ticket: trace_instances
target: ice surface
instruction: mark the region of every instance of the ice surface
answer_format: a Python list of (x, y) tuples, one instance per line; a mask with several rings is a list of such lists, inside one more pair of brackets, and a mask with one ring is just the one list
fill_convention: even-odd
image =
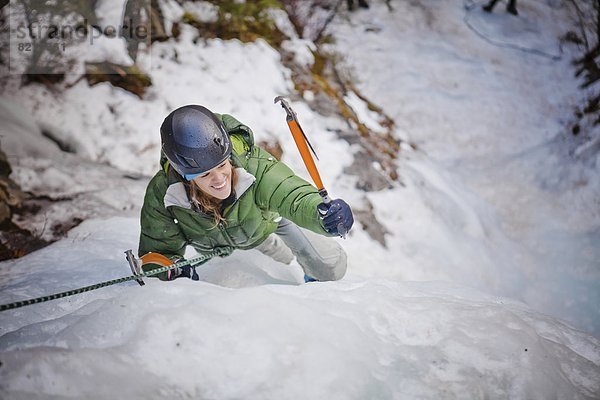
[[(201, 282), (178, 280), (167, 284), (149, 279), (144, 287), (129, 283), (0, 314), (0, 398), (236, 398), (451, 399), (455, 398), (574, 399), (600, 397), (600, 263), (600, 160), (593, 144), (582, 144), (562, 135), (572, 105), (580, 99), (568, 52), (559, 61), (487, 42), (465, 25), (465, 17), (487, 37), (552, 53), (569, 20), (558, 2), (520, 2), (518, 20), (500, 10), (488, 16), (476, 8), (465, 10), (460, 2), (393, 2), (393, 13), (381, 2), (372, 2), (371, 9), (339, 14), (332, 27), (343, 68), (352, 72), (362, 93), (396, 120), (397, 136), (418, 146), (402, 146), (398, 161), (402, 184), (380, 192), (363, 193), (355, 189), (356, 178), (343, 173), (357, 147), (338, 139), (334, 132), (345, 127), (342, 121), (321, 116), (299, 101), (291, 102), (321, 159), (318, 167), (331, 195), (345, 199), (357, 210), (371, 203), (374, 215), (387, 229), (385, 249), (357, 224), (343, 245), (349, 254), (349, 273), (342, 282), (303, 284), (299, 265), (283, 266), (252, 250), (212, 261), (198, 270)], [(123, 251), (136, 248), (143, 188), (158, 166), (160, 122), (170, 110), (188, 103), (204, 104), (216, 112), (228, 112), (253, 128), (257, 140), (278, 139), (285, 150), (284, 159), (299, 175), (309, 178), (285, 124), (285, 113), (272, 99), (293, 92), (289, 71), (281, 65), (278, 53), (261, 40), (253, 44), (216, 40), (193, 42), (194, 30), (183, 25), (180, 39), (152, 45), (152, 85), (144, 100), (106, 83), (90, 87), (83, 80), (61, 93), (8, 80), (0, 107), (2, 146), (13, 166), (13, 177), (25, 190), (76, 199), (67, 206), (56, 204), (30, 224), (40, 227), (71, 212), (88, 219), (64, 239), (24, 258), (0, 263), (0, 304), (39, 296), (128, 275)], [(364, 122), (377, 129), (377, 118), (351, 93), (346, 99)], [(312, 62), (307, 41), (293, 38), (285, 46), (294, 50), (298, 61)], [(71, 146), (77, 154), (65, 154), (41, 134), (43, 130)], [(184, 12), (175, 2), (164, 2), (170, 23)], [(118, 16), (103, 3), (106, 24)]]

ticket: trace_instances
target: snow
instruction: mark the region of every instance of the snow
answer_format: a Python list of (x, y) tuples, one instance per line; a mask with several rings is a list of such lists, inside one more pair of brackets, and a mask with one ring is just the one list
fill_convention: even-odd
[(184, 4), (183, 7), (185, 11), (191, 14), (200, 22), (210, 23), (211, 22), (216, 22), (218, 19), (218, 7), (208, 2), (202, 1), (201, 2), (187, 3)]
[[(393, 13), (381, 2), (371, 2), (371, 9), (339, 14), (331, 27), (344, 67), (355, 79), (360, 91), (396, 121), (396, 136), (405, 140), (397, 160), (402, 183), (387, 190), (366, 193), (355, 190), (356, 177), (343, 174), (359, 147), (339, 139), (334, 131), (345, 128), (344, 122), (317, 114), (301, 101), (290, 101), (320, 158), (319, 168), (329, 192), (361, 210), (372, 204), (375, 217), (388, 231), (384, 248), (357, 223), (347, 240), (340, 242), (349, 254), (349, 274), (340, 282), (303, 284), (301, 267), (280, 265), (254, 250), (211, 261), (197, 270), (202, 281), (181, 280), (165, 283), (148, 278), (144, 287), (131, 282), (71, 297), (0, 313), (0, 398), (230, 398), (451, 399), (455, 398), (588, 399), (600, 397), (600, 206), (600, 158), (593, 142), (584, 143), (561, 134), (579, 97), (568, 48), (558, 49), (558, 37), (569, 27), (566, 11), (559, 2), (519, 2), (519, 19), (505, 14), (500, 6), (494, 14), (463, 8), (461, 2), (393, 2)], [(289, 71), (281, 65), (279, 54), (265, 42), (206, 40), (194, 44), (195, 30), (184, 25), (179, 40), (153, 44), (151, 59), (153, 85), (143, 99), (104, 83), (89, 88), (84, 80), (59, 93), (34, 85), (22, 87), (9, 80), (0, 103), (2, 146), (14, 168), (13, 178), (26, 190), (77, 199), (68, 206), (56, 204), (29, 223), (40, 231), (47, 221), (72, 213), (86, 220), (64, 239), (20, 259), (0, 263), (0, 304), (49, 294), (129, 275), (123, 251), (136, 248), (139, 231), (138, 215), (145, 185), (158, 166), (160, 122), (171, 109), (193, 102), (232, 115), (252, 127), (257, 140), (278, 139), (284, 149), (284, 160), (300, 175), (309, 178), (285, 124), (285, 113), (272, 98), (294, 93)], [(349, 93), (346, 99), (364, 123), (377, 131), (379, 122), (361, 99)], [(313, 63), (310, 42), (295, 37), (285, 44), (299, 62)], [(40, 134), (44, 130), (76, 150), (68, 155)], [(164, 2), (171, 23), (184, 11), (176, 2)], [(119, 14), (102, 1), (103, 23), (111, 23)], [(185, 8), (206, 14), (204, 2)], [(563, 57), (556, 61), (533, 50)]]
[[(404, 139), (415, 143), (423, 154), (408, 154), (400, 162), (406, 185), (389, 193), (368, 194), (379, 218), (392, 233), (387, 259), (401, 259), (402, 268), (386, 265), (384, 275), (394, 274), (404, 279), (447, 279), (522, 300), (535, 308), (570, 321), (597, 334), (600, 328), (600, 230), (600, 173), (598, 152), (589, 159), (573, 157), (567, 153), (570, 146), (563, 127), (578, 96), (567, 47), (558, 62), (535, 52), (560, 55), (557, 38), (568, 29), (564, 6), (542, 2), (519, 3), (519, 19), (501, 11), (491, 14), (483, 13), (477, 6), (468, 11), (449, 3), (435, 13), (433, 3), (425, 2), (420, 6), (410, 3), (396, 4), (394, 13), (386, 12), (385, 7), (354, 15), (350, 23), (338, 21), (334, 29), (337, 43), (358, 81), (358, 88), (397, 122)], [(478, 36), (464, 23), (464, 19), (494, 42), (509, 42), (518, 48), (493, 45)], [(353, 260), (365, 249), (351, 246)], [(367, 31), (364, 26), (381, 28), (379, 32)]]
[[(244, 270), (211, 267), (212, 261), (201, 270), (211, 282), (180, 280), (167, 284), (148, 279), (143, 288), (132, 282), (69, 298), (0, 314), (1, 388), (4, 398), (90, 397), (105, 398), (117, 395), (129, 398), (322, 398), (345, 399), (384, 398), (472, 398), (575, 399), (592, 398), (599, 389), (599, 340), (508, 299), (491, 296), (447, 282), (402, 282), (385, 279), (346, 279), (340, 282), (301, 284), (297, 274), (299, 266), (279, 267), (254, 250), (241, 254), (236, 252), (229, 264), (244, 264)], [(10, 286), (0, 294), (1, 299), (42, 295), (47, 287), (61, 290), (128, 275), (123, 255), (113, 251), (133, 243), (139, 234), (135, 218), (116, 218), (85, 222), (70, 232), (69, 237), (29, 256), (12, 262), (0, 272), (0, 281), (11, 280)]]

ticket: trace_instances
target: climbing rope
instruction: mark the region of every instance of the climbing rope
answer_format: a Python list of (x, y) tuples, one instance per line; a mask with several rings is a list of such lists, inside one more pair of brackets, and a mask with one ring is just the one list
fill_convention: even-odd
[(144, 277), (150, 277), (170, 270), (188, 265), (196, 265), (208, 260), (216, 256), (219, 256), (227, 254), (222, 250), (218, 248), (212, 252), (202, 255), (167, 266), (129, 276), (111, 280), (80, 288), (59, 293), (31, 299), (19, 301), (12, 303), (0, 305), (0, 312), (35, 304), (75, 295), (113, 285), (133, 280), (139, 280)]
[(487, 42), (495, 46), (507, 48), (539, 56), (550, 59), (554, 61), (558, 61), (562, 58), (562, 54), (558, 55), (551, 54), (538, 49), (526, 47), (509, 43), (497, 41), (490, 38), (479, 31), (469, 22), (470, 14), (474, 8), (479, 6), (479, 4), (473, 0), (463, 0), (463, 5), (465, 10), (465, 14), (463, 20), (467, 27), (478, 36)]

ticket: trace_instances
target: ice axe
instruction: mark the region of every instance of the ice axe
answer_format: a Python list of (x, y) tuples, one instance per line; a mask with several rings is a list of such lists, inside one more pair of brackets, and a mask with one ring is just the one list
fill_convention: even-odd
[[(327, 190), (325, 188), (311, 153), (319, 160), (317, 155), (306, 135), (302, 129), (298, 120), (297, 115), (286, 100), (281, 96), (276, 96), (273, 103), (281, 102), (281, 105), (285, 110), (287, 114), (286, 121), (304, 163), (313, 181), (317, 187), (318, 192), (322, 199), (324, 204), (329, 207), (331, 203), (331, 199), (328, 194)], [(343, 223), (339, 223), (337, 227), (340, 237), (345, 238), (347, 232)]]

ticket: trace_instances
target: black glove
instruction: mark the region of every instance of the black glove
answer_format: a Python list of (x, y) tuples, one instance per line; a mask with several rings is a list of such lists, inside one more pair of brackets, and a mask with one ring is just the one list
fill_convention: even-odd
[(195, 266), (185, 265), (184, 266), (173, 269), (168, 276), (168, 280), (171, 281), (175, 279), (183, 277), (190, 278), (193, 280), (199, 280), (199, 277), (196, 271)]
[(328, 204), (322, 203), (317, 206), (318, 211), (326, 231), (331, 234), (343, 236), (351, 229), (354, 221), (352, 212), (350, 206), (343, 200), (337, 199), (332, 201)]

